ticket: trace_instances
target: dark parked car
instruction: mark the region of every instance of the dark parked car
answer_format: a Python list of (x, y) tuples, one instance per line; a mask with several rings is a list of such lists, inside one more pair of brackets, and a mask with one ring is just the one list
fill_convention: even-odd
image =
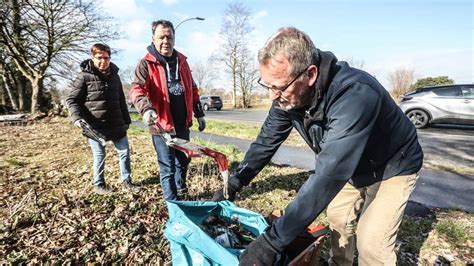
[(431, 86), (419, 88), (412, 92), (400, 97), (399, 105), (403, 112), (407, 115), (417, 128), (422, 128), (434, 123), (466, 124), (474, 125), (474, 84), (466, 84), (464, 85), (447, 85)]
[(212, 109), (222, 110), (223, 103), (220, 97), (218, 96), (201, 96), (200, 99), (202, 106), (205, 111)]

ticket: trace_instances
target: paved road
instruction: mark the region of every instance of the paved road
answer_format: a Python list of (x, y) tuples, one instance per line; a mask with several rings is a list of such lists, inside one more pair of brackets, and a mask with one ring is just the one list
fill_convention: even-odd
[[(435, 160), (448, 160), (452, 163), (459, 163), (459, 164), (467, 167), (474, 168), (474, 126), (437, 125), (437, 126), (418, 130), (419, 141), (425, 153), (426, 159)], [(245, 111), (224, 110), (220, 111), (212, 111), (206, 112), (206, 117), (216, 119), (231, 121), (251, 122), (257, 124), (262, 124), (267, 115), (267, 111)]]
[[(456, 208), (465, 210), (470, 212), (474, 212), (474, 197), (471, 192), (474, 191), (474, 176), (459, 175), (443, 171), (435, 171), (423, 169), (420, 174), (420, 178), (410, 200), (430, 207), (449, 208)], [(474, 162), (474, 127), (438, 126), (439, 127), (420, 130), (418, 132), (421, 144), (424, 150), (426, 155), (433, 155), (443, 156), (452, 160), (463, 160), (471, 164)], [(272, 161), (278, 164), (289, 165), (308, 170), (314, 170), (314, 155), (309, 148), (297, 148), (283, 145), (274, 157)], [(242, 121), (261, 123), (266, 116), (267, 111), (216, 111), (214, 112), (205, 112), (208, 118)], [(203, 138), (219, 143), (231, 144), (236, 146), (244, 152), (249, 148), (250, 141), (196, 132), (192, 135), (198, 135)]]

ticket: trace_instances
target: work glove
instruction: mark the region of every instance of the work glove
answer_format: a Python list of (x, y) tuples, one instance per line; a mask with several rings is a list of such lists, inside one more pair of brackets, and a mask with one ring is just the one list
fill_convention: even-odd
[(198, 122), (198, 126), (199, 124), (198, 129), (199, 131), (203, 131), (204, 130), (206, 126), (206, 122), (204, 117), (201, 117), (197, 118)]
[[(229, 197), (228, 200), (230, 201), (234, 201), (236, 196), (236, 193), (240, 191), (240, 190), (243, 186), (239, 179), (234, 175), (228, 178), (228, 183), (223, 185), (227, 185), (227, 192)], [(224, 197), (223, 188), (222, 188), (217, 191), (214, 194), (211, 200), (212, 201), (222, 201), (227, 199)]]
[(155, 123), (157, 116), (156, 110), (150, 109), (146, 111), (145, 111), (143, 115), (143, 123), (146, 125), (153, 125)]
[(83, 119), (79, 119), (75, 121), (74, 124), (75, 127), (82, 128), (81, 123), (85, 123), (87, 122)]
[(263, 266), (274, 265), (277, 256), (279, 252), (270, 242), (266, 235), (269, 232), (261, 234), (256, 240), (251, 242), (240, 256), (239, 259), (239, 266)]

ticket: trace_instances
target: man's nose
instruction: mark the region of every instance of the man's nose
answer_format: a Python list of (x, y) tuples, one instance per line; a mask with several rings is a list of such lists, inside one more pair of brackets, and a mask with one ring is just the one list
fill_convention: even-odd
[(273, 90), (271, 89), (269, 90), (270, 92), (270, 97), (272, 101), (276, 100), (281, 97), (281, 91), (277, 90)]

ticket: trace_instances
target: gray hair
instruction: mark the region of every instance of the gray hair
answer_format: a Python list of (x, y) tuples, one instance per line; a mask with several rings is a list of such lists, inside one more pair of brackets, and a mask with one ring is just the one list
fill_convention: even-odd
[(294, 76), (308, 67), (313, 64), (319, 67), (320, 59), (319, 54), (314, 44), (308, 35), (294, 27), (282, 27), (268, 39), (263, 47), (258, 51), (258, 60), (260, 65), (266, 65), (270, 59), (281, 53), (288, 59), (290, 65), (289, 76)]
[(172, 31), (174, 36), (175, 32), (175, 29), (172, 23), (173, 22), (171, 22), (167, 20), (159, 20), (157, 21), (153, 21), (152, 24), (152, 34), (154, 34), (157, 27), (161, 25), (162, 27), (166, 28), (170, 28)]

